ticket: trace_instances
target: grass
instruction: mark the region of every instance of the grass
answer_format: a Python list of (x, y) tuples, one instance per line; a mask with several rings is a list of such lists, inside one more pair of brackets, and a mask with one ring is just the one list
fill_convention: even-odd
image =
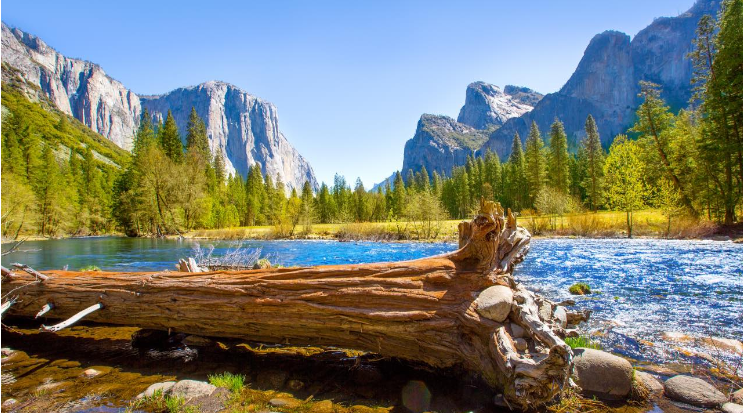
[[(308, 229), (298, 226), (291, 238), (312, 239), (365, 240), (387, 241), (410, 240), (435, 241), (457, 241), (458, 225), (463, 219), (441, 221), (440, 230), (436, 238), (430, 239), (420, 238), (415, 232), (411, 223), (403, 221), (317, 224)], [(537, 215), (525, 210), (518, 218), (518, 223), (536, 236), (552, 236), (609, 238), (626, 237), (626, 213), (616, 211), (585, 212), (570, 214), (559, 217), (544, 215)], [(659, 210), (644, 210), (635, 212), (633, 233), (635, 237), (682, 238), (698, 238), (714, 234), (717, 226), (710, 222), (685, 219), (677, 219), (672, 222), (670, 234), (667, 230), (667, 219)], [(217, 229), (204, 229), (192, 231), (185, 236), (192, 238), (230, 240), (253, 239), (273, 239), (288, 238), (280, 235), (272, 226), (251, 226)]]
[(244, 387), (245, 377), (244, 375), (237, 374), (237, 375), (227, 372), (215, 375), (209, 375), (208, 377), (211, 384), (218, 387), (222, 387), (227, 389), (234, 393), (240, 393)]
[(579, 282), (574, 284), (569, 287), (569, 292), (574, 295), (582, 295), (591, 294), (591, 289), (589, 285), (585, 283), (581, 282)]
[(588, 348), (592, 349), (601, 350), (602, 346), (597, 342), (590, 340), (590, 338), (583, 336), (577, 337), (568, 337), (563, 341), (573, 349), (580, 348)]
[(182, 397), (174, 396), (164, 395), (162, 391), (158, 389), (153, 395), (131, 401), (125, 410), (125, 412), (132, 412), (139, 411), (143, 409), (159, 413), (198, 413), (198, 408), (195, 406), (185, 406), (186, 402)]
[(79, 271), (100, 271), (100, 268), (94, 265), (90, 265), (82, 267), (81, 267)]

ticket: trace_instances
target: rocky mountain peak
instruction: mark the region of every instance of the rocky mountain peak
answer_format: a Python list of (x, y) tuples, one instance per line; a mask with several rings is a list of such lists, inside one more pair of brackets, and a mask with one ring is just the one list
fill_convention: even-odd
[[(37, 37), (2, 23), (2, 43), (3, 81), (15, 80), (18, 75), (22, 84), (27, 86), (27, 94), (43, 93), (63, 112), (73, 116), (92, 129), (125, 149), (131, 150), (143, 108), (147, 108), (155, 120), (164, 120), (168, 110), (172, 112), (185, 143), (187, 120), (193, 106), (206, 123), (210, 146), (214, 153), (220, 152), (224, 155), (227, 171), (245, 176), (251, 165), (259, 164), (264, 173), (280, 179), (290, 188), (300, 189), (306, 180), (317, 189), (317, 182), (311, 167), (280, 131), (276, 106), (223, 81), (210, 81), (194, 86), (177, 89), (162, 95), (137, 95), (119, 82), (111, 78), (97, 65), (87, 61), (65, 57)], [(14, 70), (6, 70), (6, 65)]]
[(477, 129), (484, 129), (494, 126), (500, 126), (506, 121), (511, 118), (520, 116), (534, 108), (515, 99), (511, 95), (507, 94), (497, 86), (480, 81), (469, 84), (466, 91), (465, 103), (460, 112), (457, 121)]
[(514, 100), (519, 103), (534, 107), (542, 99), (544, 95), (531, 89), (527, 87), (510, 85), (506, 85), (504, 89), (504, 93), (510, 96)]

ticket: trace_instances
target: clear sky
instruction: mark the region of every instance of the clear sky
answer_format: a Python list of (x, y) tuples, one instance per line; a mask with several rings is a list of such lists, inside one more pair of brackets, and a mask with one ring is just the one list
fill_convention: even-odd
[(293, 145), (309, 160), (319, 180), (331, 183), (335, 172), (345, 175), (350, 184), (359, 176), (368, 188), (402, 166), (403, 146), (413, 135), (421, 113), (443, 114), (456, 118), (469, 83), (480, 80), (502, 86), (509, 84), (527, 86), (543, 93), (556, 92), (570, 77), (592, 36), (610, 28), (633, 36), (657, 17), (678, 15), (693, 5), (693, 0), (605, 0), (455, 1), (232, 1), (58, 1), (4, 0), (0, 12), (3, 22), (39, 36), (65, 55), (99, 63), (108, 74), (139, 94), (157, 94), (211, 80), (224, 80), (277, 105), (281, 129)]

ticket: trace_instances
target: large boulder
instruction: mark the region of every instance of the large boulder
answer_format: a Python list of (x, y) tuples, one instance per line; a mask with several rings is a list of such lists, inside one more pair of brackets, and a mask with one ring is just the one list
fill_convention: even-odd
[(508, 286), (497, 285), (488, 288), (481, 292), (477, 299), (475, 300), (476, 310), (481, 316), (497, 322), (502, 322), (506, 320), (510, 312), (513, 301), (513, 292)]
[(207, 382), (192, 380), (181, 380), (171, 387), (167, 394), (174, 396), (181, 397), (187, 401), (198, 397), (211, 395), (217, 387)]
[(143, 392), (138, 395), (136, 399), (140, 399), (146, 397), (150, 397), (154, 396), (156, 392), (160, 392), (165, 395), (176, 383), (175, 381), (167, 381), (163, 382), (155, 383), (151, 385)]
[(577, 384), (581, 387), (584, 394), (606, 400), (621, 400), (626, 398), (631, 392), (633, 380), (633, 369), (630, 363), (622, 358), (600, 350), (579, 348), (574, 351), (574, 372)]
[(718, 390), (712, 385), (701, 379), (689, 376), (677, 375), (665, 381), (664, 386), (666, 396), (674, 400), (680, 401), (694, 406), (703, 407), (717, 407), (727, 401), (725, 395)]

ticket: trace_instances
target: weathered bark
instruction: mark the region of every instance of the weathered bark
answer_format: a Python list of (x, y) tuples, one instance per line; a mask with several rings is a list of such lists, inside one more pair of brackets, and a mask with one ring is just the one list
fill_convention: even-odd
[[(33, 317), (45, 304), (52, 304), (48, 317), (67, 318), (99, 302), (103, 307), (87, 316), (87, 320), (152, 329), (164, 329), (205, 336), (241, 338), (255, 341), (299, 345), (328, 345), (375, 352), (384, 355), (423, 362), (435, 367), (460, 366), (479, 375), (492, 386), (503, 390), (504, 397), (511, 406), (525, 409), (550, 401), (566, 385), (571, 367), (572, 352), (554, 332), (563, 330), (541, 319), (536, 297), (513, 280), (513, 267), (522, 261), (529, 249), (530, 233), (518, 226), (512, 213), (505, 214), (498, 204), (482, 202), (480, 214), (471, 222), (460, 224), (460, 249), (451, 253), (412, 261), (368, 264), (191, 273), (171, 272), (140, 273), (47, 271), (49, 278), (42, 283), (35, 283), (17, 291), (20, 299), (8, 312), (16, 316)], [(481, 291), (495, 285), (509, 286), (515, 294), (508, 318), (501, 323), (478, 315), (475, 300)], [(518, 352), (513, 340), (514, 323), (527, 332), (528, 351)], [(16, 277), (4, 280), (3, 289), (10, 288), (23, 281)]]

